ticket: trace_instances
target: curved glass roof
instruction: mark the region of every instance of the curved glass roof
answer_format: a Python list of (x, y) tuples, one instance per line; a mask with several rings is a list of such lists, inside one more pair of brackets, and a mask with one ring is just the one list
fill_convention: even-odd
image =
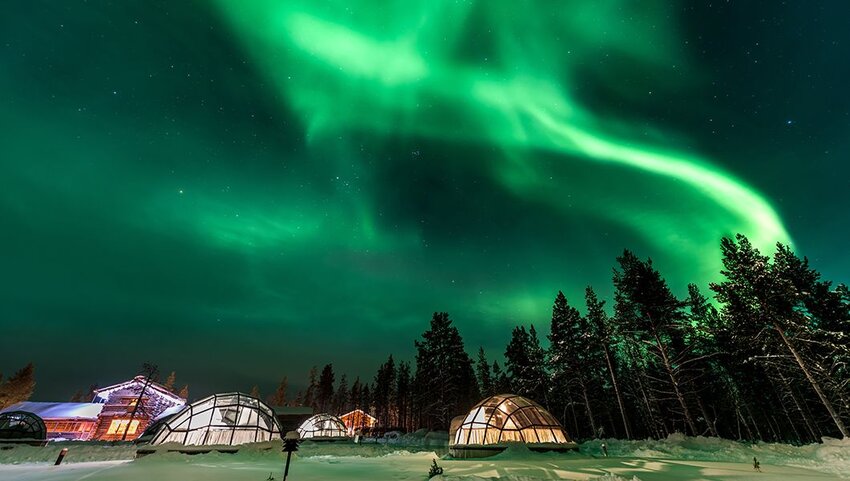
[(297, 429), (297, 431), (302, 439), (319, 438), (331, 438), (346, 437), (346, 427), (342, 421), (337, 417), (329, 414), (322, 413), (313, 416), (303, 422)]
[(24, 411), (11, 411), (0, 414), (0, 440), (18, 440), (22, 439), (45, 440), (47, 432), (43, 420), (38, 416), (32, 413)]
[(260, 400), (243, 393), (234, 392), (213, 395), (190, 404), (178, 413), (164, 421), (151, 441), (151, 445), (156, 445), (174, 442), (189, 446), (218, 445), (236, 445), (280, 439), (280, 427), (272, 409)]
[(558, 421), (547, 411), (537, 403), (521, 396), (510, 394), (494, 395), (482, 401), (474, 407), (464, 419), (450, 441), (453, 446), (474, 445), (495, 445), (513, 442), (536, 444), (564, 444), (572, 442)]

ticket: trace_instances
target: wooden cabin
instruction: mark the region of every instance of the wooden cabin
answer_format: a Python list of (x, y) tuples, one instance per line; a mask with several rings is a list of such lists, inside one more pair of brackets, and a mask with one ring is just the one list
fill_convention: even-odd
[(345, 425), (349, 436), (354, 435), (356, 430), (364, 428), (373, 428), (377, 423), (377, 419), (359, 408), (338, 417)]
[(27, 411), (37, 415), (43, 419), (49, 440), (105, 440), (109, 441), (122, 440), (132, 441), (141, 435), (149, 423), (167, 410), (185, 404), (186, 400), (173, 393), (162, 385), (148, 380), (142, 376), (138, 376), (128, 381), (96, 390), (91, 403), (22, 402), (8, 407), (0, 412), (15, 411)]
[(103, 404), (103, 408), (98, 416), (98, 425), (92, 439), (112, 441), (126, 440), (130, 441), (139, 437), (150, 423), (165, 411), (176, 406), (183, 406), (187, 401), (170, 391), (165, 386), (149, 380), (142, 376), (137, 376), (131, 380), (118, 384), (95, 390), (93, 402)]

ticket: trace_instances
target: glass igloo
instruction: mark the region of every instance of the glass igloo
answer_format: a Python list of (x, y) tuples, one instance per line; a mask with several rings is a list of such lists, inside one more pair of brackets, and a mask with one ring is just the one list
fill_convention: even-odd
[(35, 443), (46, 442), (47, 431), (44, 422), (38, 415), (24, 411), (11, 411), (0, 414), (0, 443), (7, 442), (24, 442)]
[(272, 409), (260, 400), (243, 393), (234, 392), (213, 395), (188, 405), (181, 411), (162, 423), (157, 433), (153, 435), (150, 444), (155, 445), (175, 442), (186, 446), (239, 445), (249, 443), (265, 442), (280, 439), (280, 427)]
[(510, 443), (523, 443), (533, 450), (568, 450), (576, 447), (557, 420), (539, 404), (521, 396), (510, 394), (503, 394), (490, 397), (480, 402), (465, 416), (456, 418), (452, 423), (450, 439), (450, 449), (454, 457), (480, 457), (498, 453)]
[(325, 413), (315, 415), (304, 421), (297, 429), (301, 439), (325, 440), (336, 439), (341, 439), (346, 437), (346, 426), (338, 417)]

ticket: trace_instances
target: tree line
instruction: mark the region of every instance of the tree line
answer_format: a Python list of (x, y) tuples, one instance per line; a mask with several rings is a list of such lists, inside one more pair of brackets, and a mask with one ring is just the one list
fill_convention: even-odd
[(465, 412), (485, 396), (510, 392), (530, 397), (548, 409), (576, 440), (598, 437), (661, 438), (675, 432), (740, 439), (803, 443), (817, 441), (824, 436), (847, 437), (850, 420), (850, 293), (844, 284), (834, 285), (785, 245), (778, 243), (772, 257), (760, 253), (743, 234), (721, 240), (722, 265), (721, 280), (708, 286), (715, 303), (694, 284), (687, 285), (687, 296), (677, 298), (652, 262), (626, 250), (617, 258), (612, 277), (614, 292), (611, 306), (588, 285), (580, 307), (559, 292), (554, 300), (546, 347), (534, 325), (515, 327), (504, 353), (504, 368), (480, 347), (474, 359), (467, 352), (460, 334), (446, 313), (435, 313), (429, 327), (415, 343), (417, 354), (413, 363), (398, 362), (390, 355), (370, 381), (357, 378), (349, 388), (345, 374), (336, 383), (332, 364), (311, 371), (307, 388), (290, 401), (286, 399), (287, 379), (268, 400), (273, 404), (308, 405), (320, 412), (342, 413), (359, 408), (373, 414), (381, 425), (406, 429), (447, 429), (452, 418)]
[[(708, 285), (714, 303), (694, 284), (687, 285), (687, 296), (677, 298), (653, 263), (627, 250), (617, 258), (612, 277), (614, 292), (610, 305), (588, 285), (580, 308), (560, 291), (554, 299), (546, 347), (534, 325), (514, 327), (501, 364), (479, 348), (473, 360), (447, 313), (434, 313), (428, 328), (415, 343), (416, 355), (412, 362), (398, 361), (390, 354), (372, 379), (337, 377), (332, 364), (310, 370), (306, 389), (289, 398), (286, 376), (266, 399), (270, 405), (310, 406), (317, 412), (343, 413), (360, 408), (376, 417), (380, 425), (410, 431), (421, 428), (445, 431), (453, 417), (463, 414), (484, 397), (509, 392), (530, 397), (552, 412), (576, 441), (595, 437), (662, 438), (674, 432), (739, 439), (802, 443), (817, 441), (824, 436), (847, 437), (850, 412), (850, 294), (846, 285), (834, 285), (785, 245), (778, 243), (772, 257), (762, 254), (742, 235), (721, 240), (722, 269), (720, 282)], [(0, 376), (0, 408), (28, 399), (35, 385), (31, 363), (3, 382)], [(175, 373), (165, 383), (174, 391)], [(258, 386), (250, 392), (260, 398)], [(180, 393), (188, 397), (188, 385)]]

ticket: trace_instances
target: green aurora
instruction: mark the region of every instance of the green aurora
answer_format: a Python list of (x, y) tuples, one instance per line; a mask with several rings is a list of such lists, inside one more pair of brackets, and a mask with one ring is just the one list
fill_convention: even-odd
[[(0, 358), (4, 373), (32, 359), (43, 382), (36, 397), (62, 397), (92, 382), (107, 383), (127, 376), (144, 360), (154, 361), (200, 391), (269, 387), (284, 374), (297, 379), (312, 365), (334, 362), (338, 370), (365, 376), (390, 352), (405, 359), (433, 311), (449, 310), (470, 345), (501, 353), (514, 323), (545, 325), (558, 289), (577, 302), (588, 283), (607, 296), (614, 257), (627, 247), (654, 259), (676, 291), (719, 278), (719, 237), (741, 232), (765, 251), (811, 226), (796, 215), (787, 228), (775, 199), (792, 173), (765, 180), (755, 175), (776, 160), (790, 166), (810, 148), (786, 149), (797, 136), (787, 105), (767, 130), (733, 97), (716, 104), (716, 84), (748, 92), (747, 69), (719, 69), (735, 59), (733, 40), (698, 43), (732, 15), (744, 21), (760, 12), (683, 8), (674, 2), (557, 2), (220, 0), (214, 3), (136, 5), (20, 3), (1, 24), (2, 55), (0, 121), (6, 126), (0, 145), (0, 219), (4, 224), (1, 326), (16, 339), (39, 339), (36, 346), (16, 341)], [(846, 274), (850, 259), (828, 243), (830, 232), (822, 226), (818, 243), (797, 234), (797, 247), (812, 247)], [(74, 352), (79, 373), (61, 381), (65, 353)], [(813, 185), (786, 198), (792, 203), (818, 192)], [(833, 128), (825, 115), (813, 130), (826, 137)], [(836, 210), (846, 212), (846, 191), (835, 192)], [(836, 118), (849, 103), (845, 95), (836, 104)], [(112, 352), (132, 353), (103, 365)], [(819, 100), (809, 98), (807, 108), (815, 113)], [(712, 135), (726, 125), (725, 141)], [(767, 73), (749, 72), (753, 84)], [(761, 102), (760, 115), (775, 111)], [(837, 232), (850, 230), (846, 217)], [(704, 54), (714, 48), (720, 60)]]

